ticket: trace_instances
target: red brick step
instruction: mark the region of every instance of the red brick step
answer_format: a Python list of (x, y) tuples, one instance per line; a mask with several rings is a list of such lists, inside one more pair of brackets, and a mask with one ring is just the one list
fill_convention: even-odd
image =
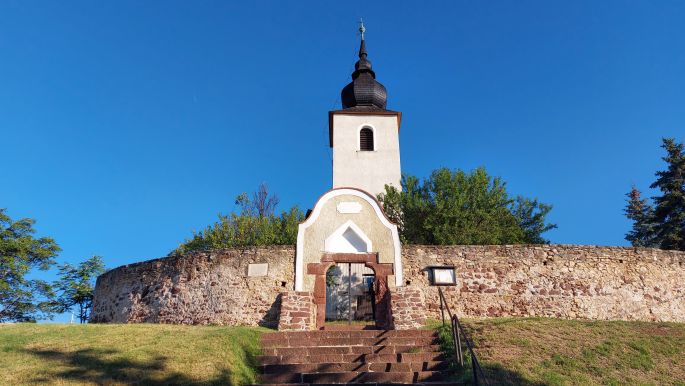
[(375, 372), (390, 371), (411, 371), (413, 372), (447, 370), (449, 366), (448, 363), (439, 361), (432, 361), (430, 362), (389, 363), (378, 362), (374, 363), (365, 363), (361, 362), (353, 363), (340, 363), (298, 364), (282, 364), (264, 365), (260, 367), (261, 373), (302, 373), (325, 372), (340, 372), (347, 371), (366, 372), (371, 371)]
[(392, 331), (380, 330), (337, 330), (282, 332), (262, 335), (263, 355), (258, 357), (261, 373), (258, 377), (263, 384), (284, 385), (362, 384), (367, 385), (420, 384), (435, 386), (452, 386), (458, 383), (446, 382), (449, 378), (449, 363), (441, 351), (436, 333), (429, 330)]

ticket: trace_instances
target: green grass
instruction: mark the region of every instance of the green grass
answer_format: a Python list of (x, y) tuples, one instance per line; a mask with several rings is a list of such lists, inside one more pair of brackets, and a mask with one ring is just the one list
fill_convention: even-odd
[[(491, 384), (500, 385), (671, 385), (685, 385), (685, 324), (668, 323), (576, 321), (536, 318), (498, 318), (482, 320), (462, 320), (475, 342), (477, 355)], [(432, 322), (429, 326), (439, 329), (445, 351), (451, 355), (451, 334), (448, 329), (440, 329), (440, 323)], [(467, 380), (470, 376), (470, 369), (466, 368), (461, 378)]]
[[(157, 325), (151, 324), (107, 325), (8, 324), (0, 326), (0, 385), (35, 384), (69, 385), (74, 384), (141, 385), (196, 384), (205, 385), (222, 384), (241, 385), (255, 382), (255, 357), (259, 355), (258, 338), (267, 329), (240, 327)], [(535, 318), (498, 318), (494, 319), (462, 321), (475, 340), (477, 354), (492, 385), (685, 385), (685, 324), (665, 323), (575, 321)], [(450, 331), (441, 330), (444, 350), (450, 351)], [(465, 380), (470, 376), (468, 367), (457, 377)], [(441, 323), (434, 321), (427, 328), (437, 328)]]
[(137, 385), (199, 384), (204, 385), (241, 385), (255, 382), (255, 358), (260, 352), (258, 336), (267, 329), (240, 327), (160, 325), (146, 324), (117, 325), (113, 324), (73, 325), (55, 324), (7, 324), (0, 327), (0, 385), (34, 384), (75, 385), (82, 384)]

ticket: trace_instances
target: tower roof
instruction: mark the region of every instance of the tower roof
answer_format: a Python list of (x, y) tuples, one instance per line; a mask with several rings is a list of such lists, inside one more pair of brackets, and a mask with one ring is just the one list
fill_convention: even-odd
[(359, 29), (361, 33), (361, 40), (359, 52), (359, 59), (355, 65), (355, 70), (352, 74), (352, 81), (342, 89), (341, 95), (342, 107), (346, 110), (348, 109), (360, 111), (386, 110), (387, 98), (386, 88), (381, 83), (377, 81), (375, 73), (372, 69), (372, 65), (368, 58), (364, 36), (365, 29), (362, 22)]

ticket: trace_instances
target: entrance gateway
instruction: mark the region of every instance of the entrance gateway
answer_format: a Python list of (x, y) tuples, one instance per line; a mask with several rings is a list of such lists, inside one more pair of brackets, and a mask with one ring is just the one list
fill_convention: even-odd
[(374, 291), (373, 286), (375, 274), (372, 270), (361, 263), (339, 263), (329, 268), (326, 274), (326, 322), (346, 322), (350, 324), (355, 321), (364, 323), (374, 321), (375, 309)]
[(358, 320), (373, 321), (377, 328), (391, 328), (389, 289), (402, 285), (401, 252), (397, 226), (389, 221), (383, 213), (379, 204), (369, 193), (354, 188), (341, 188), (329, 191), (320, 198), (306, 220), (299, 226), (295, 272), (296, 291), (313, 292), (313, 301), (316, 307), (316, 328), (322, 328), (327, 320)]

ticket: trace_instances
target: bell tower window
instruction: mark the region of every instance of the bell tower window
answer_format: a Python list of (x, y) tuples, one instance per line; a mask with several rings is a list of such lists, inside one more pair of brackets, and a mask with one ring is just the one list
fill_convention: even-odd
[(360, 130), (360, 148), (359, 146), (360, 151), (374, 151), (374, 134), (372, 128), (365, 127)]

